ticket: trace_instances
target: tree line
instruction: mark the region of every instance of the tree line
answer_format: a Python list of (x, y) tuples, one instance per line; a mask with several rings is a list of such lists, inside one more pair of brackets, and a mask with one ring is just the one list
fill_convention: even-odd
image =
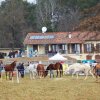
[[(99, 13), (100, 9), (97, 13), (89, 13), (87, 17), (85, 11), (97, 5), (99, 5), (98, 8), (99, 10), (100, 8), (100, 4), (99, 6), (100, 0), (36, 0), (37, 2), (36, 4), (28, 3), (27, 0), (6, 0), (2, 2), (0, 6), (0, 48), (6, 48), (10, 47), (12, 48), (19, 47), (23, 47), (23, 41), (28, 32), (41, 32), (41, 28), (44, 26), (45, 26), (49, 29), (46, 31), (50, 32), (61, 31), (73, 31), (76, 29), (80, 30), (83, 24), (81, 26), (81, 21), (85, 22), (83, 21), (88, 17), (95, 16)], [(98, 29), (94, 31), (98, 31), (100, 28), (97, 28)], [(87, 13), (89, 12), (88, 10)], [(86, 21), (85, 23), (87, 23)]]

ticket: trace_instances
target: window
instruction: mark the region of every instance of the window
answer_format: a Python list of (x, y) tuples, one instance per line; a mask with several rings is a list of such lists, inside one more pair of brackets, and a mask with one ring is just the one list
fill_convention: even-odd
[(84, 44), (84, 52), (87, 53), (92, 53), (93, 51), (94, 45), (90, 43), (86, 43), (88, 44)]
[(86, 46), (87, 49), (87, 52), (91, 52), (91, 44), (87, 44), (87, 48)]
[(80, 52), (80, 44), (72, 44), (72, 53), (76, 53), (79, 54)]
[(96, 52), (99, 53), (100, 53), (100, 43), (96, 44)]

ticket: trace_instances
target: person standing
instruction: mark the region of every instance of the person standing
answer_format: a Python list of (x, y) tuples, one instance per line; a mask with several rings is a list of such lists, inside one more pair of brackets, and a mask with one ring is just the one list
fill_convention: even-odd
[(24, 63), (19, 63), (18, 67), (17, 65), (18, 73), (19, 74), (20, 72), (21, 77), (24, 78)]
[(0, 79), (1, 77), (1, 72), (3, 69), (3, 63), (4, 62), (0, 61)]

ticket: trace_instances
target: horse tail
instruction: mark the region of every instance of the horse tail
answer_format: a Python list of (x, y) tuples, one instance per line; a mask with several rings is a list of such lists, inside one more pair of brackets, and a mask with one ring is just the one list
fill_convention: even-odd
[(94, 75), (96, 74), (96, 66), (95, 66), (90, 70), (92, 70)]
[(60, 65), (60, 69), (63, 70), (63, 67), (61, 63)]
[(63, 76), (63, 67), (61, 63), (60, 65), (60, 70)]

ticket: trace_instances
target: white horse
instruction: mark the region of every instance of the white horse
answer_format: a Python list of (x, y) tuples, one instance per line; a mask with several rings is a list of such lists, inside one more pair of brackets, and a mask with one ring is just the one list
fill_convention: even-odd
[(88, 74), (92, 75), (93, 79), (94, 77), (94, 76), (92, 72), (92, 70), (89, 64), (83, 64), (77, 63), (70, 65), (66, 71), (65, 70), (65, 74), (72, 72), (72, 78), (76, 73), (77, 77), (77, 80), (80, 72), (84, 72), (85, 76), (86, 75), (84, 80), (86, 80), (88, 75)]
[(36, 78), (37, 74), (37, 67), (38, 63), (30, 63), (28, 67), (27, 68), (29, 72), (30, 76), (30, 78), (31, 80)]

